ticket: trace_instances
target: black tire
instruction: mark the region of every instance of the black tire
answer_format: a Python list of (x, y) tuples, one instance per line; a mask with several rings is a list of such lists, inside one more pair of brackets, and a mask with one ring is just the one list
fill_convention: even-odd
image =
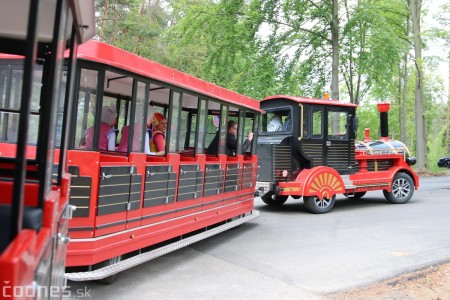
[(410, 200), (414, 193), (414, 183), (411, 177), (405, 173), (397, 173), (394, 177), (392, 184), (392, 190), (390, 193), (383, 189), (383, 193), (385, 197), (390, 203), (397, 204), (402, 204), (406, 203)]
[(345, 196), (349, 198), (356, 199), (354, 200), (362, 198), (366, 193), (367, 192), (356, 192), (354, 193), (344, 193), (344, 197)]
[[(118, 257), (109, 258), (111, 259), (99, 263), (96, 265), (96, 269), (97, 269), (111, 265), (117, 263), (121, 261), (121, 256), (116, 256)], [(115, 274), (109, 276), (102, 279), (97, 280), (99, 283), (107, 285), (111, 284), (115, 282), (119, 276), (119, 273), (115, 273)]]
[(273, 192), (269, 192), (264, 195), (261, 198), (265, 204), (269, 205), (270, 206), (275, 206), (275, 207), (283, 205), (287, 200), (288, 198), (288, 196), (275, 195), (274, 194)]
[(333, 208), (335, 203), (336, 197), (335, 195), (330, 199), (323, 198), (322, 200), (319, 200), (319, 198), (315, 196), (304, 196), (303, 199), (304, 205), (307, 212), (317, 214), (322, 214), (330, 212)]

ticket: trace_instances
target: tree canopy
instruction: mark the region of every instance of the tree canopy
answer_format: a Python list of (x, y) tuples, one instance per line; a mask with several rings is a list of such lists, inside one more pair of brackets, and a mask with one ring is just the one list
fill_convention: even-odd
[[(97, 0), (98, 39), (211, 82), (257, 99), (274, 94), (290, 94), (321, 98), (324, 92), (329, 92), (333, 98), (362, 105), (360, 114), (365, 116), (363, 123), (376, 123), (371, 120), (379, 117), (364, 105), (379, 101), (388, 101), (392, 103), (390, 118), (399, 119), (392, 128), (392, 132), (418, 154), (418, 167), (426, 167), (429, 150), (438, 146), (443, 151), (433, 151), (433, 157), (428, 158), (431, 163), (435, 164), (436, 157), (449, 147), (449, 109), (441, 110), (435, 96), (446, 92), (442, 82), (432, 75), (436, 66), (431, 59), (422, 56), (422, 51), (427, 44), (442, 40), (444, 49), (450, 54), (450, 35), (448, 27), (431, 28), (422, 33), (423, 18), (427, 12), (424, 8), (422, 0), (362, 0), (352, 1), (323, 0), (170, 0)], [(450, 5), (441, 6), (439, 17), (441, 24), (449, 24)], [(358, 136), (362, 138), (363, 130), (361, 126)], [(435, 120), (446, 120), (438, 125)], [(434, 141), (437, 136), (441, 137), (439, 141)]]

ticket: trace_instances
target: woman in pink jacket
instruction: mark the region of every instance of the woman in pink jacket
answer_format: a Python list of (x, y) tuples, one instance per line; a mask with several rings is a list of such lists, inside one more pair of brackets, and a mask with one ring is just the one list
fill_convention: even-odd
[[(98, 151), (115, 151), (116, 133), (114, 127), (117, 120), (117, 112), (115, 106), (104, 106), (102, 109), (101, 121), (100, 126), (99, 144)], [(93, 139), (94, 129), (95, 128), (91, 127), (86, 130), (86, 149), (91, 150), (93, 149)]]

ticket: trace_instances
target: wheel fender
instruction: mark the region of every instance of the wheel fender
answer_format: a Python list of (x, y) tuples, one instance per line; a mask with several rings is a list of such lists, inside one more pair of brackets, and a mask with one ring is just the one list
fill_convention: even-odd
[(307, 196), (316, 196), (320, 199), (326, 198), (331, 199), (334, 195), (345, 192), (345, 186), (341, 176), (335, 169), (328, 167), (323, 166), (319, 166), (311, 169), (303, 170), (298, 176), (296, 180), (298, 182), (303, 182), (302, 187), (302, 195)]
[(400, 172), (403, 172), (407, 174), (412, 178), (414, 185), (414, 189), (417, 190), (418, 190), (419, 186), (419, 178), (415, 172), (410, 169), (400, 168), (402, 167), (392, 168), (390, 175), (389, 176), (389, 180), (390, 184), (388, 188), (386, 190), (389, 192), (391, 192), (392, 187), (392, 183), (396, 174)]

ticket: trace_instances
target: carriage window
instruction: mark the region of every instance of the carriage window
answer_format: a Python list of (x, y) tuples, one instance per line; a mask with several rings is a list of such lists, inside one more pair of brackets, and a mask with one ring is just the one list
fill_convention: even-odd
[(181, 119), (179, 125), (179, 129), (180, 135), (178, 141), (178, 149), (181, 154), (185, 156), (194, 156), (194, 149), (195, 141), (197, 126), (197, 117), (198, 97), (185, 93), (184, 92), (182, 100), (182, 106)]
[(312, 110), (312, 138), (322, 138), (322, 108), (318, 107), (313, 107)]
[[(207, 150), (207, 149), (213, 142), (216, 144), (215, 149), (219, 149), (218, 148), (218, 139), (215, 141), (213, 141), (219, 129), (220, 121), (221, 123), (220, 112), (220, 104), (217, 102), (212, 101), (208, 101), (208, 113), (205, 126), (206, 130), (205, 141), (205, 154)], [(217, 154), (217, 150), (215, 151), (210, 151), (212, 152), (216, 152), (213, 154)]]
[(168, 121), (168, 128), (170, 128), (170, 135), (169, 152), (172, 153), (177, 153), (178, 149), (178, 129), (180, 122), (181, 99), (181, 94), (178, 92), (172, 91), (172, 103), (170, 113), (170, 118)]
[(328, 114), (328, 139), (347, 139), (347, 112), (329, 111)]
[[(121, 141), (124, 130), (128, 125), (130, 121), (130, 108), (131, 104), (129, 100), (127, 99), (121, 99), (120, 101), (118, 114), (117, 129), (118, 129), (117, 134), (117, 141)], [(119, 150), (123, 152), (123, 149)], [(127, 137), (124, 138), (127, 139)]]
[[(226, 148), (225, 153), (229, 156), (236, 156), (237, 152), (238, 141), (240, 140), (242, 141), (243, 131), (244, 133), (243, 123), (243, 119), (239, 120), (239, 110), (235, 107), (230, 106), (229, 108), (227, 124), (226, 125)], [(229, 129), (228, 126), (232, 126)], [(236, 127), (236, 130), (232, 129)], [(242, 146), (242, 142), (239, 144)], [(233, 123), (228, 123), (231, 121)], [(239, 122), (242, 121), (242, 123)]]
[(255, 113), (250, 113), (245, 111), (241, 111), (240, 114), (240, 122), (239, 131), (239, 144), (242, 149), (239, 153), (252, 153), (252, 146), (254, 142), (254, 140), (250, 141), (247, 141), (249, 133), (250, 132), (255, 133), (257, 129), (255, 127), (257, 123), (256, 121), (255, 123), (256, 117)]
[(56, 127), (56, 134), (55, 145), (58, 149), (59, 148), (61, 147), (62, 135), (62, 125), (63, 119), (66, 89), (67, 79), (67, 75), (65, 71), (62, 75), (60, 86), (59, 96), (59, 100), (57, 104)]
[(206, 125), (205, 127), (207, 113), (206, 106), (207, 101), (201, 98), (200, 103), (199, 110), (197, 118), (197, 129), (198, 133), (197, 138), (197, 147), (196, 152), (199, 153), (204, 153), (204, 145), (206, 130), (205, 131)]
[(142, 82), (138, 82), (137, 87), (135, 101), (136, 101), (135, 106), (135, 121), (133, 125), (134, 126), (133, 130), (134, 134), (133, 133), (132, 151), (138, 152), (142, 152), (144, 147), (145, 136), (146, 132), (146, 120), (144, 119), (147, 108), (148, 89), (148, 85)]
[(168, 138), (170, 133), (168, 127), (170, 126), (170, 122), (168, 117), (168, 113), (166, 108), (158, 105), (152, 105), (154, 114), (150, 122), (151, 122), (149, 130), (149, 144), (150, 155), (157, 155), (161, 156), (166, 154), (166, 145), (168, 142)]
[[(119, 142), (122, 138), (121, 134), (129, 119), (129, 105), (132, 94), (133, 78), (109, 71), (105, 71), (104, 85), (100, 87), (102, 90), (103, 97), (98, 104), (98, 99), (99, 71), (86, 69), (82, 68), (80, 72), (79, 87), (77, 103), (77, 112), (74, 148), (79, 149), (106, 151), (116, 151), (127, 152), (127, 147), (118, 150)], [(145, 84), (142, 84), (144, 87), (138, 85), (138, 89), (136, 98), (137, 108), (142, 112), (143, 103), (141, 90), (145, 90)]]
[[(22, 76), (23, 72), (21, 62), (16, 65), (0, 65), (0, 118), (0, 141), (15, 143), (17, 143), (21, 95), (22, 83)], [(28, 132), (28, 139), (27, 144), (36, 145), (38, 136), (39, 120), (39, 103), (41, 86), (42, 70), (36, 69), (33, 78), (33, 83)]]
[(80, 82), (77, 105), (76, 129), (75, 136), (75, 140), (74, 149), (86, 149), (86, 134), (87, 128), (93, 127), (95, 116), (96, 111), (97, 95), (97, 89), (98, 71), (92, 70), (82, 69), (80, 73)]

